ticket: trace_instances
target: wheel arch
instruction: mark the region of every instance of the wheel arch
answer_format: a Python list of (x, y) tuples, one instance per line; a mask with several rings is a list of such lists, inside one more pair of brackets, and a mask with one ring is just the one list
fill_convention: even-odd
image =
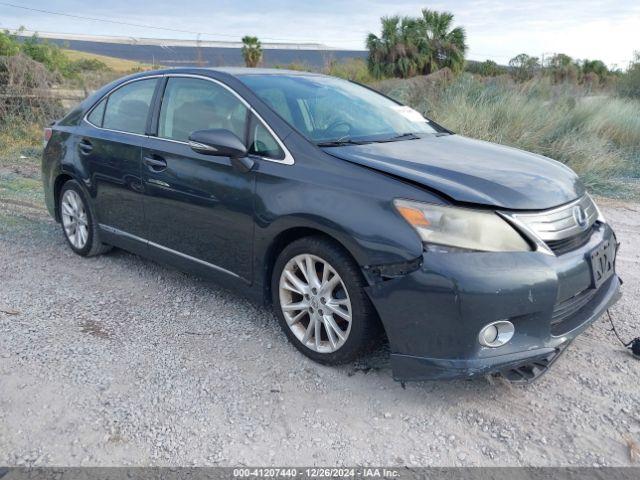
[(309, 226), (294, 226), (286, 229), (278, 233), (269, 244), (265, 251), (262, 275), (263, 295), (265, 304), (271, 304), (271, 279), (276, 261), (281, 252), (290, 244), (295, 241), (305, 237), (315, 236), (322, 237), (338, 245), (357, 263), (356, 257), (353, 254), (339, 239), (323, 230)]
[[(323, 230), (314, 227), (304, 226), (298, 226), (289, 228), (278, 233), (265, 251), (264, 264), (265, 267), (262, 274), (263, 302), (266, 305), (272, 305), (272, 298), (271, 283), (274, 268), (278, 257), (283, 250), (291, 243), (302, 238), (309, 237), (319, 237), (329, 241), (335, 244), (339, 247), (358, 265), (366, 282), (367, 278), (362, 271), (362, 267), (356, 259), (356, 257), (343, 242), (339, 239)], [(388, 341), (385, 325), (381, 320), (375, 305), (371, 301), (371, 307), (374, 314), (374, 319), (386, 341)]]
[(59, 201), (59, 197), (63, 186), (66, 182), (70, 180), (74, 180), (73, 176), (65, 172), (58, 175), (55, 179), (53, 187), (54, 211), (54, 217), (57, 223), (61, 221)]

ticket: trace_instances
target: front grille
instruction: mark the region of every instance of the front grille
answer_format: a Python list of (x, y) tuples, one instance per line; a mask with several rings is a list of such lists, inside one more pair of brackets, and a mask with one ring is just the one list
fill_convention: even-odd
[(506, 214), (516, 221), (525, 230), (537, 240), (545, 245), (556, 255), (560, 255), (576, 249), (587, 243), (592, 233), (598, 217), (598, 209), (588, 194), (566, 205), (549, 210), (531, 213), (512, 213)]
[(579, 248), (586, 244), (589, 240), (595, 228), (595, 224), (592, 227), (585, 231), (574, 236), (559, 240), (550, 240), (545, 242), (548, 247), (557, 255), (561, 255)]
[(597, 289), (592, 288), (588, 288), (568, 299), (557, 303), (554, 308), (550, 324), (551, 334), (555, 336), (561, 336), (573, 330), (581, 325), (590, 318), (593, 313), (594, 305), (600, 304), (611, 289), (612, 282), (618, 282), (617, 277), (614, 275)]
[(554, 308), (552, 315), (551, 323), (552, 327), (559, 324), (577, 312), (591, 300), (597, 291), (596, 289), (589, 288), (564, 301), (557, 303)]

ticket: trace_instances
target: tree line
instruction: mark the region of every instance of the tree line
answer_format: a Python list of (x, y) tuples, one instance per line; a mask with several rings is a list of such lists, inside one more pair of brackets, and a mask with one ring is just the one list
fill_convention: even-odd
[(377, 35), (371, 32), (366, 39), (368, 54), (367, 66), (370, 73), (375, 79), (390, 78), (407, 78), (419, 75), (427, 75), (447, 67), (454, 75), (467, 71), (484, 76), (510, 75), (517, 82), (525, 82), (537, 76), (549, 77), (553, 83), (570, 83), (598, 87), (616, 85), (623, 95), (640, 96), (640, 52), (636, 53), (627, 70), (609, 69), (603, 61), (598, 59), (575, 59), (563, 53), (558, 53), (541, 58), (522, 53), (511, 58), (507, 65), (500, 65), (491, 60), (480, 62), (467, 61), (465, 57), (468, 49), (465, 27), (454, 25), (453, 13), (423, 9), (418, 17), (402, 16), (381, 17), (381, 32)]

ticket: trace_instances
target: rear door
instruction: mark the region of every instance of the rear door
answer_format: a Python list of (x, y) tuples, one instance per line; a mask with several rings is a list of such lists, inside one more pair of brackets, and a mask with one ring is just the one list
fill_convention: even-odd
[(159, 78), (155, 77), (136, 80), (125, 84), (109, 93), (87, 115), (87, 122), (79, 132), (77, 149), (90, 182), (89, 187), (94, 197), (94, 206), (99, 223), (105, 229), (122, 237), (144, 237), (143, 195), (144, 191), (141, 175), (141, 152), (147, 141), (146, 133), (150, 120), (150, 109)]
[(142, 176), (145, 187), (146, 236), (149, 240), (151, 249), (194, 262), (210, 269), (249, 281), (252, 267), (253, 211), (255, 173), (236, 171), (228, 157), (202, 155), (191, 150), (188, 144), (188, 136), (195, 130), (222, 128), (229, 130), (241, 139), (245, 139), (249, 126), (249, 110), (245, 103), (223, 84), (202, 77), (170, 76), (166, 82), (158, 115), (157, 138), (150, 138), (150, 143), (142, 152), (143, 161)]

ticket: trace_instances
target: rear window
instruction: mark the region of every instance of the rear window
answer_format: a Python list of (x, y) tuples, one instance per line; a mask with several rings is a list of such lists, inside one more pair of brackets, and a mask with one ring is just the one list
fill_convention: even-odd
[(102, 124), (103, 128), (125, 132), (140, 134), (145, 134), (148, 114), (156, 85), (158, 79), (147, 79), (133, 82), (118, 89), (109, 95), (107, 101)]

